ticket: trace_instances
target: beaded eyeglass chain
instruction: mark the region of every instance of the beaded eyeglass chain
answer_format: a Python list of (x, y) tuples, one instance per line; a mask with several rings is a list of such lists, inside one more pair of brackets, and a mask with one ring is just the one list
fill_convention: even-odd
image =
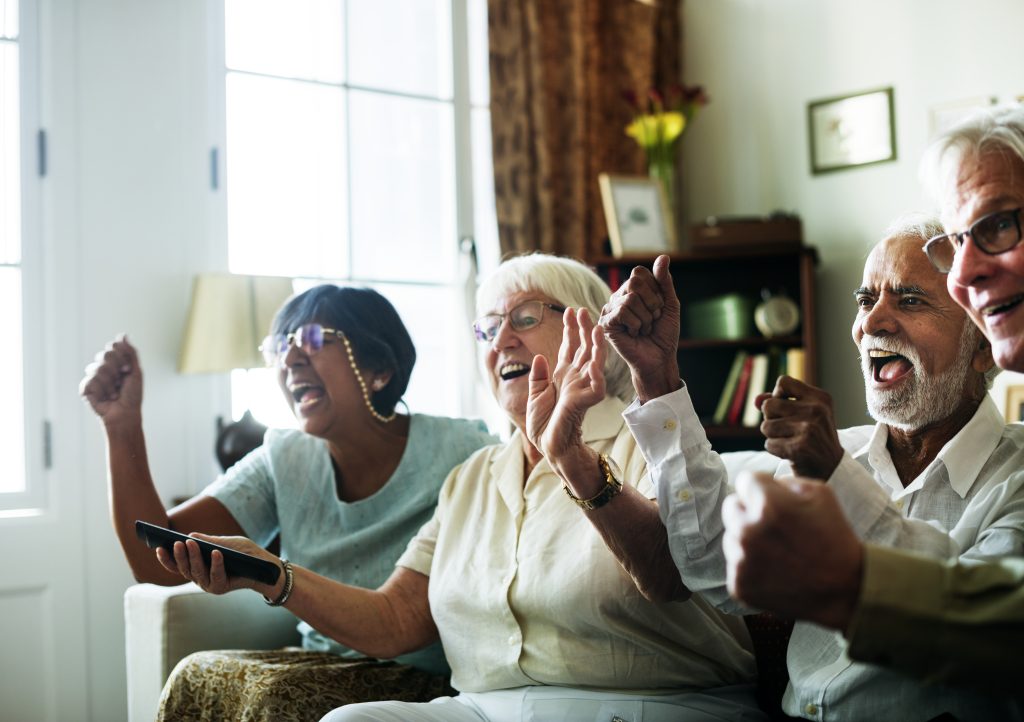
[(347, 336), (339, 332), (337, 334), (343, 343), (346, 351), (350, 366), (359, 385), (366, 405), (372, 416), (383, 423), (388, 423), (394, 420), (397, 415), (397, 411), (393, 411), (390, 415), (386, 416), (379, 413), (374, 407), (371, 401), (369, 390), (365, 382), (356, 362), (353, 350)]

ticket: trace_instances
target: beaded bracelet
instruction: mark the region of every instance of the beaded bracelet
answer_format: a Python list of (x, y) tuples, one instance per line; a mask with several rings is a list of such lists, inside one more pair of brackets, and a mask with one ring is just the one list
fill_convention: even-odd
[(283, 606), (288, 600), (293, 590), (293, 581), (294, 583), (292, 564), (286, 559), (281, 559), (283, 569), (285, 576), (285, 582), (281, 593), (276, 600), (271, 600), (264, 597), (265, 603), (269, 606)]

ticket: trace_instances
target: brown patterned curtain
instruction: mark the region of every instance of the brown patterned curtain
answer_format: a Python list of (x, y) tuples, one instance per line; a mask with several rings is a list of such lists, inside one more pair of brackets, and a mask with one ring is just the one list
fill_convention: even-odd
[(597, 179), (599, 173), (644, 173), (644, 153), (623, 132), (633, 113), (621, 94), (628, 89), (642, 95), (650, 87), (662, 88), (679, 81), (681, 0), (489, 0), (491, 106), (496, 202), (502, 256), (537, 250), (588, 259), (604, 253), (606, 230)]

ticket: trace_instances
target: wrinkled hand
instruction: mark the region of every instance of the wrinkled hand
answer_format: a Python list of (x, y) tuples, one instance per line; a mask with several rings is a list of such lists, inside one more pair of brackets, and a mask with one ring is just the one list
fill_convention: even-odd
[(629, 278), (612, 296), (602, 310), (600, 325), (614, 348), (627, 362), (642, 401), (662, 395), (680, 387), (678, 365), (676, 357), (680, 335), (680, 306), (669, 271), (669, 256), (662, 255), (657, 258), (651, 271), (642, 266), (634, 268)]
[(565, 454), (582, 446), (582, 425), (585, 412), (605, 398), (604, 363), (608, 355), (603, 332), (594, 325), (587, 310), (581, 308), (578, 312), (570, 308), (565, 312), (563, 335), (554, 372), (550, 372), (547, 359), (540, 355), (534, 357), (529, 378), (529, 395), (526, 414), (526, 430), (529, 440), (554, 466)]
[(128, 341), (126, 335), (121, 335), (97, 354), (93, 362), (86, 367), (84, 377), (80, 383), (79, 392), (105, 424), (109, 425), (125, 420), (135, 420), (140, 417), (143, 392), (143, 377), (136, 350)]
[(764, 417), (760, 429), (766, 438), (765, 449), (771, 454), (790, 461), (796, 475), (828, 480), (844, 456), (835, 423), (831, 396), (824, 391), (788, 376), (781, 376), (771, 393), (758, 396), (757, 401)]
[[(185, 542), (175, 542), (173, 556), (162, 548), (156, 548), (156, 555), (159, 562), (169, 571), (178, 573), (187, 580), (194, 582), (206, 592), (218, 595), (237, 589), (248, 588), (260, 591), (270, 598), (274, 584), (269, 586), (245, 577), (229, 577), (224, 567), (223, 554), (217, 550), (211, 551), (211, 562), (208, 566), (203, 559), (198, 544), (190, 540)], [(213, 536), (193, 532), (190, 536), (270, 561), (280, 566), (280, 560), (246, 537), (236, 536)], [(279, 578), (278, 585), (282, 584)]]
[(725, 529), (723, 546), (727, 562), (727, 582), (730, 593), (744, 604), (786, 617), (807, 620), (839, 630), (847, 629), (858, 599), (863, 569), (863, 547), (845, 518), (831, 488), (814, 480), (798, 478), (775, 479), (769, 474), (744, 472), (737, 477), (735, 493), (726, 498), (722, 512)]

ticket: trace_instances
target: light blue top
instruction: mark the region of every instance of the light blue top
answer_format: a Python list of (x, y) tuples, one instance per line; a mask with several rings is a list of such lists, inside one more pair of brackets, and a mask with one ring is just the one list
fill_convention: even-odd
[[(282, 556), (323, 576), (373, 590), (385, 582), (412, 536), (432, 517), (440, 489), (450, 470), (479, 448), (498, 442), (482, 422), (414, 414), (411, 418), (407, 445), (397, 468), (386, 484), (371, 497), (350, 503), (337, 499), (334, 473), (326, 441), (295, 430), (269, 429), (262, 444), (203, 491), (223, 503), (251, 539), (266, 547), (280, 531)], [(400, 657), (396, 660), (440, 675), (449, 673), (440, 643)], [(303, 621), (299, 627), (305, 649), (331, 652), (350, 658), (365, 656), (321, 634)]]

